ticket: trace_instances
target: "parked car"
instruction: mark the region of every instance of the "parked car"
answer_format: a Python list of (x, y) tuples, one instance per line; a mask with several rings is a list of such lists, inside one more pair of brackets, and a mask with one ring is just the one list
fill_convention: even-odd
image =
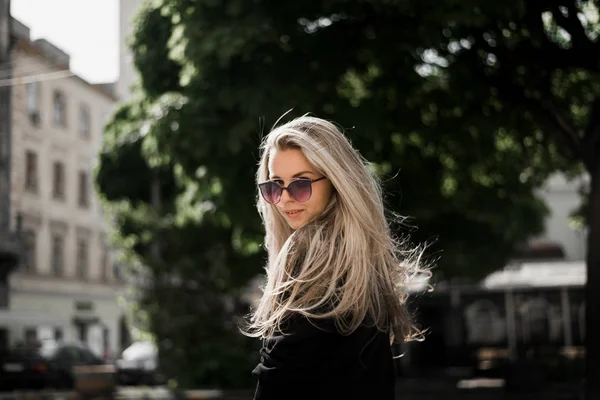
[(122, 385), (147, 385), (151, 386), (164, 384), (166, 380), (158, 367), (158, 354), (155, 346), (151, 342), (139, 341), (132, 344), (122, 352), (121, 357), (116, 361), (117, 375), (117, 382)]
[(0, 390), (31, 389), (43, 389), (47, 388), (64, 389), (70, 389), (74, 387), (75, 380), (73, 367), (101, 365), (105, 364), (104, 360), (99, 358), (83, 345), (75, 342), (63, 342), (59, 343), (51, 341), (33, 345), (19, 345), (12, 349), (0, 359)]

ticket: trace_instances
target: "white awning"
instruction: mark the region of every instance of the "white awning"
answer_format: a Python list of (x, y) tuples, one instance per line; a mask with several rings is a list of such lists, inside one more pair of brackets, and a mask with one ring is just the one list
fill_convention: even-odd
[(489, 275), (483, 280), (482, 284), (483, 288), (492, 289), (522, 288), (524, 287), (534, 288), (553, 287), (583, 287), (586, 283), (586, 265), (584, 261), (554, 261), (552, 262), (525, 262), (515, 265), (510, 266), (502, 270), (493, 273)]

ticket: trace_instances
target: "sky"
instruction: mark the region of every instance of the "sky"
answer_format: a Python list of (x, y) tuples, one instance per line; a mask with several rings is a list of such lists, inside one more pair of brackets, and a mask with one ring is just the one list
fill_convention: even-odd
[(75, 74), (92, 83), (107, 82), (113, 82), (117, 80), (119, 71), (119, 0), (11, 0), (11, 15), (30, 28), (32, 41), (42, 37), (71, 56), (71, 69)]

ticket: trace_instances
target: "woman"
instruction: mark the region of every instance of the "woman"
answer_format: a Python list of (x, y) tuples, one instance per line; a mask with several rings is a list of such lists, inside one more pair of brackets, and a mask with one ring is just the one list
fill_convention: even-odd
[(367, 164), (335, 125), (319, 118), (304, 116), (276, 128), (263, 141), (257, 180), (260, 193), (258, 207), (266, 229), (265, 245), (268, 252), (267, 281), (262, 298), (252, 314), (247, 334), (264, 339), (260, 363), (253, 372), (259, 378), (254, 400), (290, 399), (393, 399), (395, 376), (391, 342), (407, 340), (419, 331), (411, 324), (405, 305), (407, 281), (418, 268), (406, 258), (417, 253), (403, 250), (392, 236), (384, 214), (384, 208), (380, 186)]

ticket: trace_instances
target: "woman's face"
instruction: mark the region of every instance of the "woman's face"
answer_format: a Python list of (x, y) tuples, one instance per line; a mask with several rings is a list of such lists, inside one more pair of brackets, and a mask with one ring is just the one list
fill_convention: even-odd
[[(285, 219), (292, 229), (297, 229), (322, 213), (329, 202), (332, 195), (332, 183), (327, 179), (323, 179), (312, 183), (312, 194), (309, 200), (300, 204), (290, 196), (287, 190), (282, 191), (281, 199), (276, 205), (279, 212)], [(314, 180), (323, 177), (308, 161), (301, 150), (296, 149), (279, 150), (275, 149), (270, 151), (268, 168), (269, 170), (269, 179), (276, 182), (285, 187), (286, 187), (294, 180), (298, 178), (306, 178)]]

